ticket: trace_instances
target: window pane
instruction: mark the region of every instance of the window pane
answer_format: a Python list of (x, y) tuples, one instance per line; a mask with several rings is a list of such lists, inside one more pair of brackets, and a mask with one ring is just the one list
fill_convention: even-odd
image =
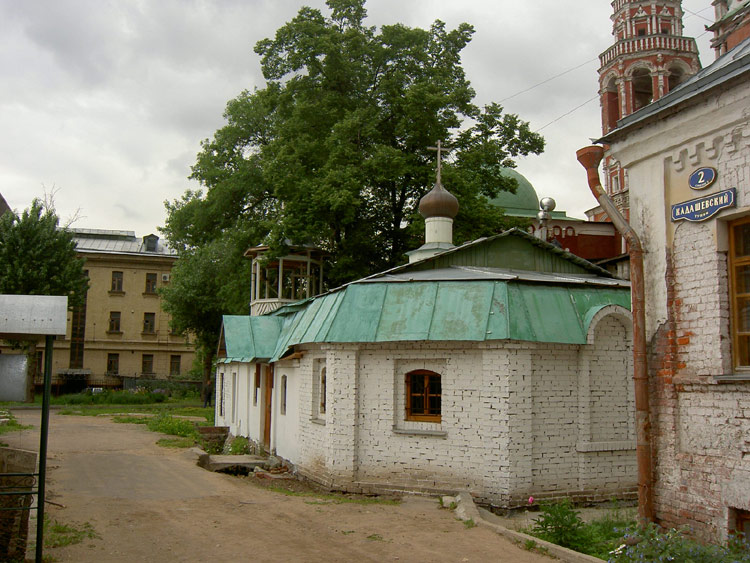
[(735, 273), (736, 293), (750, 293), (750, 265), (743, 265), (735, 267)]
[(736, 362), (738, 366), (742, 367), (746, 367), (750, 366), (750, 336), (738, 336), (737, 339), (738, 346)]
[(424, 395), (411, 395), (411, 413), (415, 415), (420, 414), (424, 414), (425, 409), (424, 402)]
[(734, 227), (734, 232), (735, 244), (734, 253), (736, 257), (750, 256), (750, 223), (746, 223)]
[(440, 376), (429, 376), (429, 393), (437, 395), (441, 394), (441, 383)]
[(740, 332), (750, 332), (750, 298), (737, 298), (736, 302), (737, 304), (737, 321), (738, 325), (737, 330)]
[(429, 413), (427, 414), (437, 415), (441, 414), (441, 396), (429, 396)]
[(423, 375), (419, 374), (412, 374), (410, 378), (411, 382), (411, 393), (421, 395), (424, 393), (424, 387), (425, 379)]

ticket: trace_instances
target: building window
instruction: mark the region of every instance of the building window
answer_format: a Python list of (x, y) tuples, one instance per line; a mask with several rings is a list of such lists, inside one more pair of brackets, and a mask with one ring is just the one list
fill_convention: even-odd
[(730, 246), (729, 259), (732, 317), (732, 327), (734, 366), (738, 368), (750, 368), (750, 217), (730, 223)]
[(261, 384), (261, 364), (256, 364), (254, 383), (253, 402), (253, 406), (257, 406), (258, 400)]
[(143, 330), (144, 333), (155, 333), (155, 313), (151, 313), (147, 312), (148, 313), (144, 313)]
[(111, 292), (123, 292), (123, 272), (119, 271), (112, 271), (111, 288)]
[(108, 332), (118, 333), (121, 332), (121, 313), (118, 311), (111, 311), (109, 315), (109, 325)]
[(154, 372), (153, 365), (154, 367), (154, 356), (151, 354), (142, 354), (142, 366), (141, 373), (145, 375), (152, 375)]
[(157, 283), (157, 273), (146, 273), (146, 278), (145, 293), (152, 294), (156, 293)]
[(170, 355), (170, 376), (176, 376), (180, 375), (181, 367), (181, 355)]
[(107, 357), (107, 375), (119, 375), (119, 354), (115, 353), (109, 353)]
[(286, 415), (287, 397), (287, 376), (282, 374), (281, 381), (280, 406), (280, 415)]
[(735, 512), (735, 524), (736, 522), (735, 532), (744, 534), (744, 538), (746, 541), (750, 540), (750, 512), (742, 510), (737, 509)]
[(322, 367), (320, 374), (319, 395), (319, 414), (324, 415), (326, 412), (326, 367)]
[(224, 373), (220, 373), (219, 376), (219, 415), (222, 416), (224, 415)]
[(406, 374), (406, 419), (415, 421), (436, 422), (441, 422), (441, 375), (434, 372), (425, 370), (416, 370)]

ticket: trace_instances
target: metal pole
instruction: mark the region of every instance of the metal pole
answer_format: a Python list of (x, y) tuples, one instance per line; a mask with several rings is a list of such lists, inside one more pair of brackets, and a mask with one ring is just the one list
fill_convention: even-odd
[(35, 559), (36, 563), (41, 563), (43, 554), (44, 518), (45, 492), (47, 448), (49, 421), (49, 409), (51, 390), (51, 381), (53, 346), (54, 337), (48, 334), (45, 338), (44, 386), (42, 407), (39, 456), (39, 476), (37, 506), (37, 521), (36, 544)]

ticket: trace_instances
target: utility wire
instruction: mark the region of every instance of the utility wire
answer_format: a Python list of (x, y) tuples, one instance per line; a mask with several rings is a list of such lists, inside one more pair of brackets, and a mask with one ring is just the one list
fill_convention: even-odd
[(576, 66), (551, 77), (534, 85), (505, 98), (498, 103), (502, 103), (506, 101), (536, 88), (564, 75), (569, 73), (582, 67), (594, 61), (598, 60), (598, 57), (594, 58), (595, 59), (590, 59)]
[(563, 114), (541, 127), (535, 130), (535, 132), (538, 132), (552, 124), (569, 115), (593, 101), (599, 98), (598, 94), (576, 107), (569, 111)]

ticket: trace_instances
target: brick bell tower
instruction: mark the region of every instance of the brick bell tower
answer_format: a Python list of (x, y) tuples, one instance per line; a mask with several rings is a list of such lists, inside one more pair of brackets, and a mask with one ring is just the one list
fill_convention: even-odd
[[(599, 82), (603, 135), (616, 128), (618, 120), (659, 99), (701, 68), (695, 39), (683, 36), (681, 0), (614, 0), (612, 21), (615, 43), (600, 56)], [(625, 217), (629, 219), (628, 189), (626, 179), (618, 163), (614, 161), (605, 153), (604, 165), (606, 190)], [(605, 219), (601, 210), (591, 210), (596, 221)]]

